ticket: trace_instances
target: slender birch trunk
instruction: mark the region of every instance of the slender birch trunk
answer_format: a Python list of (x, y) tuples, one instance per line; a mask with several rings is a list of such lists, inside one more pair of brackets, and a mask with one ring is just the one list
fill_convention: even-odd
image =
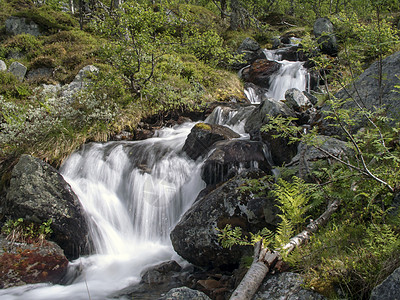
[(267, 274), (277, 261), (281, 259), (280, 251), (284, 251), (288, 254), (305, 242), (309, 240), (311, 235), (317, 231), (322, 226), (326, 224), (332, 214), (339, 208), (340, 200), (337, 199), (328, 205), (328, 207), (322, 215), (308, 225), (305, 230), (292, 238), (291, 238), (289, 242), (276, 251), (272, 251), (266, 248), (262, 248), (261, 240), (255, 245), (254, 258), (253, 262), (246, 274), (238, 286), (232, 294), (230, 300), (250, 300), (256, 292)]

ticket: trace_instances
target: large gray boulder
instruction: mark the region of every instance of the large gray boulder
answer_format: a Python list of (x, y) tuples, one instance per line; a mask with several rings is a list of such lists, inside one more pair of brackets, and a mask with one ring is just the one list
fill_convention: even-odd
[(228, 140), (241, 137), (241, 136), (230, 129), (224, 126), (213, 124), (201, 123), (197, 123), (192, 129), (186, 140), (184, 145), (182, 149), (189, 157), (195, 160), (202, 156), (206, 156), (211, 149), (212, 145), (218, 141), (224, 140)]
[(38, 36), (41, 35), (40, 28), (39, 30), (39, 25), (32, 21), (25, 18), (15, 17), (10, 17), (6, 20), (5, 25), (6, 33), (10, 35), (26, 34), (30, 34), (34, 36)]
[(398, 268), (390, 275), (379, 285), (375, 287), (372, 291), (371, 295), (370, 300), (391, 300), (400, 299), (400, 268)]
[[(380, 86), (379, 79), (378, 81), (379, 75), (380, 65), (378, 61), (374, 63), (360, 75), (355, 82), (337, 93), (335, 97), (339, 99), (346, 99), (351, 98), (356, 100), (360, 105), (364, 106), (369, 110), (374, 110), (374, 107), (379, 107), (384, 104), (388, 116), (398, 121), (400, 120), (400, 107), (399, 103), (400, 95), (396, 87), (400, 82), (398, 76), (400, 73), (400, 51), (399, 51), (383, 59), (381, 64), (383, 79)], [(351, 101), (346, 104), (347, 107), (358, 107), (354, 101)]]
[(295, 273), (285, 272), (286, 273), (268, 274), (262, 284), (255, 295), (253, 296), (252, 300), (279, 300), (283, 299), (288, 300), (322, 300), (326, 298), (316, 292), (304, 289), (303, 286), (304, 283), (300, 275)]
[(256, 232), (267, 225), (276, 226), (279, 221), (277, 215), (278, 211), (275, 201), (267, 196), (260, 198), (248, 192), (240, 191), (238, 187), (245, 185), (248, 179), (256, 179), (265, 175), (265, 173), (257, 171), (243, 173), (224, 183), (207, 194), (199, 198), (190, 209), (186, 212), (173, 230), (170, 235), (173, 247), (178, 254), (190, 262), (198, 266), (207, 267), (213, 267), (238, 265), (241, 257), (247, 251), (252, 252), (252, 247), (243, 247), (235, 246), (230, 249), (223, 248), (218, 241), (219, 229), (223, 229), (227, 224), (231, 224), (233, 227), (240, 226), (244, 232)]
[(320, 46), (321, 51), (326, 54), (333, 56), (337, 56), (338, 52), (338, 46), (335, 34), (334, 33), (334, 27), (331, 21), (327, 18), (318, 18), (315, 22), (313, 28), (314, 34)]
[(81, 254), (87, 253), (88, 239), (88, 228), (79, 200), (69, 185), (58, 171), (47, 163), (28, 155), (22, 155), (12, 171), (10, 185), (7, 191), (6, 200), (4, 207), (5, 214), (14, 219), (21, 218), (25, 220), (40, 223), (44, 222), (51, 218), (52, 222), (51, 226), (53, 233), (50, 238), (56, 242), (65, 252), (66, 256), (70, 258), (76, 258)]
[(18, 80), (22, 82), (27, 72), (27, 68), (22, 64), (18, 62), (13, 62), (10, 66), (8, 70), (8, 72), (9, 72), (15, 76)]
[(303, 112), (312, 107), (312, 104), (305, 94), (296, 88), (291, 88), (286, 91), (285, 94), (286, 105), (288, 106), (297, 112)]
[(315, 165), (324, 161), (331, 163), (337, 162), (331, 156), (326, 153), (327, 152), (334, 156), (346, 161), (347, 158), (354, 155), (353, 151), (346, 143), (333, 137), (321, 136), (314, 137), (314, 141), (322, 151), (313, 146), (302, 143), (298, 144), (298, 150), (297, 154), (293, 158), (286, 166), (288, 168), (295, 171), (297, 176), (304, 179), (308, 179), (308, 177), (315, 168)]

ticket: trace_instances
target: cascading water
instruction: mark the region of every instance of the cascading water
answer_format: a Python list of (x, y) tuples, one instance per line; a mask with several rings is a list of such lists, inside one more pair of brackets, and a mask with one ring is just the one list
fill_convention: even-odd
[(180, 153), (184, 142), (194, 123), (187, 123), (175, 128), (166, 128), (156, 133), (156, 137), (139, 142), (111, 142), (103, 144), (94, 143), (86, 145), (82, 150), (73, 154), (63, 166), (61, 172), (79, 198), (87, 216), (96, 254), (78, 259), (70, 264), (71, 284), (66, 286), (41, 284), (12, 288), (0, 291), (0, 299), (106, 299), (108, 294), (140, 281), (140, 272), (147, 266), (176, 257), (169, 239), (169, 233), (184, 211), (188, 209), (199, 192), (205, 185), (200, 176), (201, 162), (195, 162)]
[[(283, 60), (281, 55), (282, 49), (276, 50), (264, 50), (264, 54), (268, 60), (279, 62), (281, 66), (277, 72), (270, 77), (269, 82), (269, 88), (265, 95), (276, 100), (281, 100), (285, 99), (285, 93), (288, 89), (295, 88), (299, 89), (301, 91), (309, 91), (309, 74), (306, 68), (303, 67), (304, 62)], [(245, 88), (245, 94), (251, 103), (260, 103), (261, 98), (252, 87)]]

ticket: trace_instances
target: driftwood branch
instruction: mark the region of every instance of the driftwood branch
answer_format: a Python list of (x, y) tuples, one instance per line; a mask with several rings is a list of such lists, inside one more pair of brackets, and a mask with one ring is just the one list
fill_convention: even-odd
[(263, 280), (270, 270), (281, 257), (280, 251), (284, 251), (288, 254), (301, 245), (310, 239), (311, 235), (317, 231), (320, 227), (325, 225), (331, 216), (338, 208), (341, 200), (337, 199), (330, 203), (324, 213), (306, 227), (306, 229), (291, 239), (287, 244), (282, 246), (278, 251), (273, 251), (262, 247), (262, 241), (258, 242), (255, 246), (253, 263), (240, 283), (231, 296), (230, 300), (247, 300), (251, 299), (258, 289)]

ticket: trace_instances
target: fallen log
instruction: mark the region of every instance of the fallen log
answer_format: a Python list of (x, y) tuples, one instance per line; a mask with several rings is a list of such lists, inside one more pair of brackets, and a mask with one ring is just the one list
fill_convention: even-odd
[(254, 258), (252, 264), (244, 277), (231, 296), (229, 300), (250, 300), (256, 292), (267, 274), (273, 267), (278, 260), (281, 260), (281, 252), (288, 254), (301, 245), (310, 239), (311, 235), (317, 231), (322, 226), (326, 224), (330, 217), (338, 208), (341, 200), (337, 199), (330, 203), (324, 213), (315, 220), (311, 222), (303, 231), (290, 239), (288, 243), (275, 251), (262, 247), (262, 240), (255, 244)]

